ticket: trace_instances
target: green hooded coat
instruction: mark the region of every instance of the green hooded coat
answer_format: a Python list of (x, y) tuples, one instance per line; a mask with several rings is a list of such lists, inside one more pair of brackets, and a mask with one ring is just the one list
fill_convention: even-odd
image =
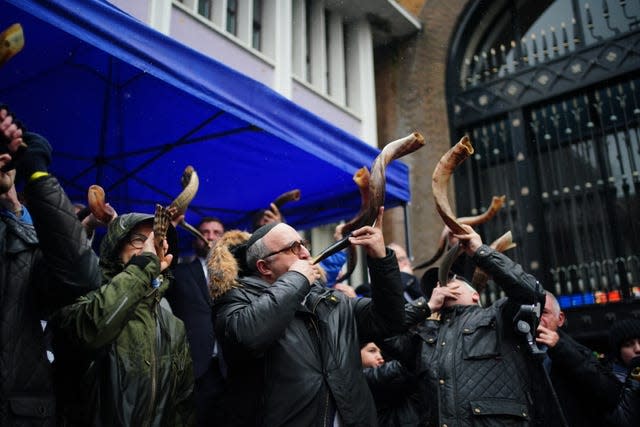
[[(168, 426), (175, 427), (194, 424), (192, 363), (183, 322), (158, 304), (173, 277), (160, 274), (160, 263), (157, 255), (146, 252), (134, 257), (125, 266), (120, 259), (120, 248), (132, 229), (141, 222), (152, 220), (154, 216), (134, 213), (117, 217), (111, 224), (101, 246), (100, 266), (103, 274), (102, 286), (56, 313), (53, 320), (57, 383), (61, 388), (61, 412), (65, 425), (120, 426)], [(154, 288), (151, 283), (155, 280), (160, 285)]]

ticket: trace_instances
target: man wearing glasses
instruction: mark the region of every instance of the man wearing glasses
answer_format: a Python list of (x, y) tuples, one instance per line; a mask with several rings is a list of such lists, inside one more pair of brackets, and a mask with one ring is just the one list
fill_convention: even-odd
[(61, 419), (64, 425), (90, 426), (194, 425), (192, 364), (184, 323), (159, 304), (172, 279), (167, 269), (174, 259), (167, 241), (175, 241), (175, 229), (170, 227), (158, 253), (154, 244), (153, 224), (154, 215), (130, 213), (119, 216), (111, 222), (100, 246), (100, 266), (103, 278), (102, 286), (56, 313), (50, 323), (54, 330), (54, 345), (60, 388)]
[(304, 426), (363, 425), (377, 425), (375, 407), (361, 369), (360, 348), (364, 343), (395, 334), (402, 330), (404, 319), (404, 302), (397, 261), (393, 252), (385, 247), (382, 232), (382, 207), (374, 227), (366, 226), (353, 232), (350, 243), (365, 248), (373, 291), (372, 298), (352, 299), (333, 289), (324, 287), (317, 282), (319, 275), (310, 261), (311, 256), (308, 248), (295, 229), (284, 223), (272, 223), (259, 228), (243, 246), (234, 252), (242, 270), (238, 277), (214, 303), (216, 335), (221, 339), (223, 352), (228, 367), (227, 392), (225, 396), (226, 425)]

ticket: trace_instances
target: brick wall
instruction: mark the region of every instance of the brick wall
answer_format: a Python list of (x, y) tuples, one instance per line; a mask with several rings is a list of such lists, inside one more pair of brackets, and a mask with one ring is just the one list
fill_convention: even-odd
[[(423, 30), (409, 39), (375, 51), (376, 71), (376, 89), (379, 139), (381, 145), (414, 131), (422, 132), (427, 141), (427, 146), (403, 160), (410, 166), (412, 197), (410, 208), (410, 230), (414, 263), (425, 260), (433, 255), (443, 224), (435, 210), (431, 188), (431, 175), (439, 158), (451, 145), (445, 94), (445, 76), (449, 45), (458, 17), (468, 0), (428, 0), (421, 2), (405, 0), (408, 10), (419, 13), (418, 17), (423, 25)], [(403, 212), (401, 208), (389, 210), (385, 216), (385, 241), (404, 243), (405, 239)], [(450, 199), (453, 206), (454, 201), (451, 183)], [(422, 271), (416, 273), (421, 276)]]

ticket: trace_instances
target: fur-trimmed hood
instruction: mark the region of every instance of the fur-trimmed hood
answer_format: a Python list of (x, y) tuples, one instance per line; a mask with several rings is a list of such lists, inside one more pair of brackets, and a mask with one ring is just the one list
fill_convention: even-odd
[[(240, 269), (238, 261), (231, 250), (246, 243), (252, 234), (238, 230), (231, 230), (224, 233), (222, 237), (216, 242), (215, 246), (211, 249), (207, 258), (207, 268), (209, 276), (208, 288), (212, 298), (217, 298), (234, 288), (241, 286), (237, 279), (240, 273)], [(242, 254), (244, 257), (244, 250)]]

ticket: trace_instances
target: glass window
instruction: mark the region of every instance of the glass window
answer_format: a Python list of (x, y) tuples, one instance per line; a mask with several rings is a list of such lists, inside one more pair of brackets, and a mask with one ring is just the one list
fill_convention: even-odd
[(238, 9), (238, 5), (237, 0), (227, 0), (227, 11), (226, 28), (227, 32), (237, 36), (237, 29)]
[(257, 50), (261, 50), (262, 40), (262, 0), (253, 0), (252, 29), (252, 47)]
[(213, 0), (199, 0), (198, 3), (198, 14), (208, 19), (212, 19), (213, 4)]
[(312, 7), (311, 0), (305, 0), (305, 12), (306, 48), (305, 58), (306, 68), (306, 81), (310, 83), (312, 79), (311, 72), (311, 56), (312, 34), (311, 9)]

